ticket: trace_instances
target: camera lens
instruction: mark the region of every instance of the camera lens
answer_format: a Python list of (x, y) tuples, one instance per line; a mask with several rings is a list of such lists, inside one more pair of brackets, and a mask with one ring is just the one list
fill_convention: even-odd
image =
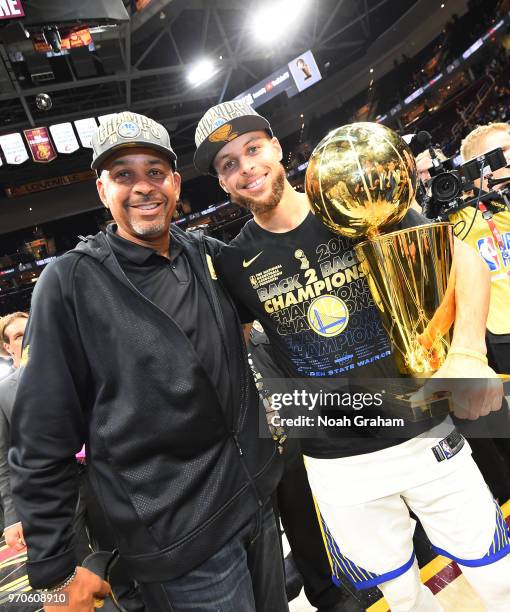
[(460, 177), (454, 172), (444, 172), (434, 177), (431, 183), (431, 194), (434, 199), (440, 202), (449, 202), (455, 199), (462, 191), (462, 183)]

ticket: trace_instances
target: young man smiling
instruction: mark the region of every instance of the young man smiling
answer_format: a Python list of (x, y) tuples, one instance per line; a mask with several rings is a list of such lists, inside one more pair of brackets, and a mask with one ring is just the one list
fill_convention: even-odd
[(99, 128), (93, 138), (93, 160), (99, 196), (116, 221), (106, 232), (85, 238), (77, 247), (46, 268), (36, 286), (24, 344), (25, 363), (13, 413), (11, 453), (12, 489), (28, 547), (28, 574), (32, 587), (67, 593), (71, 612), (91, 612), (108, 593), (109, 585), (76, 563), (72, 543), (71, 523), (77, 492), (75, 454), (85, 442), (91, 487), (102, 506), (121, 557), (132, 577), (138, 581), (148, 611), (287, 611), (277, 529), (269, 497), (279, 480), (282, 468), (274, 442), (257, 438), (259, 413), (258, 396), (249, 372), (242, 334), (233, 305), (212, 272), (211, 259), (219, 248), (215, 240), (189, 235), (169, 225), (180, 191), (180, 177), (175, 168), (176, 159), (166, 128), (147, 117), (126, 111), (115, 115)]
[[(362, 386), (361, 378), (398, 377), (389, 341), (353, 251), (353, 241), (330, 232), (311, 212), (307, 196), (294, 190), (284, 175), (281, 147), (268, 122), (243, 102), (231, 101), (209, 109), (197, 126), (195, 164), (200, 171), (214, 175), (233, 201), (251, 209), (254, 217), (215, 260), (217, 274), (246, 313), (246, 322), (258, 318), (267, 333), (280, 367), (291, 377), (330, 377), (345, 374), (353, 385)], [(393, 439), (372, 428), (351, 429), (344, 435), (302, 442), (311, 489), (317, 501), (327, 535), (334, 579), (343, 573), (357, 589), (379, 585), (393, 612), (430, 612), (440, 610), (440, 605), (421, 583), (412, 545), (412, 525), (409, 508), (417, 514), (436, 549), (456, 560), (491, 612), (507, 612), (510, 593), (510, 534), (470, 454), (469, 445), (448, 420), (438, 431), (425, 421), (418, 427), (424, 435), (404, 440), (397, 433)], [(451, 354), (437, 374), (439, 382), (447, 378), (483, 378), (470, 397), (453, 397), (462, 401), (462, 416), (475, 419), (501, 407), (502, 385), (487, 365), (484, 335), (489, 297), (488, 275), (479, 256), (456, 240), (454, 262), (456, 269), (456, 319)], [(318, 299), (326, 310), (331, 300), (343, 308), (329, 326), (315, 326)], [(407, 213), (399, 228), (410, 227), (426, 222), (414, 211)], [(447, 456), (434, 453), (443, 447), (451, 450)]]

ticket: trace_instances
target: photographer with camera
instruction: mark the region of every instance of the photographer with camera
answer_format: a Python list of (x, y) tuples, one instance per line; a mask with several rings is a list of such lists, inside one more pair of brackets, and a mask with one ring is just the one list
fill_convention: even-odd
[[(417, 155), (416, 161), (419, 177), (422, 183), (422, 205), (424, 214), (429, 218), (447, 220), (453, 223), (456, 236), (478, 251), (488, 266), (491, 274), (491, 295), (486, 334), (487, 354), (490, 366), (498, 373), (510, 373), (510, 318), (508, 314), (510, 302), (510, 262), (506, 254), (510, 252), (510, 214), (505, 201), (505, 188), (510, 182), (510, 170), (506, 166), (510, 158), (510, 126), (505, 123), (494, 123), (476, 128), (462, 141), (461, 156), (473, 170), (464, 169), (464, 177), (460, 172), (448, 170), (451, 164), (439, 148), (429, 147)], [(470, 442), (475, 460), (489, 485), (495, 497), (501, 500), (508, 498), (510, 487), (510, 475), (507, 465), (510, 460), (510, 443), (506, 438), (484, 439), (471, 437)], [(506, 159), (500, 159), (496, 165), (500, 167), (469, 183), (468, 178), (483, 173), (473, 166), (484, 167), (500, 157), (492, 152), (500, 148)], [(505, 424), (500, 422), (506, 414), (502, 411), (497, 415), (489, 417), (491, 431), (503, 431)], [(509, 181), (493, 185), (491, 180), (500, 180), (507, 177)]]
[[(439, 147), (429, 147), (419, 153), (415, 158), (418, 175), (420, 182), (417, 197), (417, 203), (423, 215), (429, 218), (437, 217), (440, 213), (440, 203), (432, 197), (431, 189), (431, 185), (433, 178), (432, 173), (444, 163), (448, 160)], [(432, 156), (432, 151), (434, 154), (434, 159)]]
[[(449, 219), (455, 224), (455, 233), (468, 244), (479, 251), (491, 271), (491, 298), (487, 324), (487, 339), (488, 359), (497, 373), (510, 373), (510, 319), (509, 315), (510, 301), (510, 212), (505, 201), (505, 192), (510, 184), (510, 169), (506, 166), (484, 176), (480, 186), (480, 180), (474, 180), (475, 192), (481, 189), (486, 192), (490, 192), (492, 187), (497, 192), (494, 197), (475, 208), (470, 206), (450, 215)], [(497, 148), (501, 148), (508, 164), (510, 160), (510, 126), (505, 123), (494, 123), (477, 127), (462, 141), (461, 154), (463, 159), (469, 161)], [(508, 181), (493, 185), (491, 180), (500, 180), (508, 177)]]
[(506, 167), (510, 159), (510, 126), (505, 123), (494, 123), (475, 128), (462, 142), (461, 155), (464, 161), (461, 172), (451, 169), (451, 163), (438, 148), (428, 147), (416, 157), (417, 168), (423, 185), (421, 202), (424, 214), (431, 219), (448, 220), (454, 224), (455, 235), (480, 253), (491, 273), (491, 299), (487, 325), (488, 354), (489, 362), (498, 373), (510, 373), (510, 323), (508, 315), (508, 305), (510, 301), (510, 213), (506, 198), (510, 183), (510, 170)]

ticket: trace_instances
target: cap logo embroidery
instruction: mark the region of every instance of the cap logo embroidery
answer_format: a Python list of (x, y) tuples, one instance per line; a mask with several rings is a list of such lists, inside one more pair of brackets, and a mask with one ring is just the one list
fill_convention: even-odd
[(226, 123), (227, 123), (227, 119), (225, 119), (220, 117), (213, 122), (211, 126), (211, 130), (215, 130)]
[(228, 142), (238, 137), (238, 133), (232, 131), (232, 126), (229, 124), (225, 124), (208, 136), (208, 140), (211, 142)]
[(120, 136), (124, 138), (133, 138), (137, 137), (140, 133), (140, 127), (135, 123), (131, 121), (126, 121), (118, 126), (117, 131)]

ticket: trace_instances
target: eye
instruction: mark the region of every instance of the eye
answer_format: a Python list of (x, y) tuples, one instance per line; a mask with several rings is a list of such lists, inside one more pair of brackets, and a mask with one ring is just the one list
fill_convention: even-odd
[(259, 148), (261, 148), (257, 145), (250, 145), (252, 146), (248, 147), (248, 153), (252, 154), (256, 153)]
[(128, 170), (121, 170), (114, 174), (114, 176), (115, 180), (120, 181), (127, 180), (130, 176), (130, 171)]
[(150, 168), (149, 175), (152, 176), (156, 177), (160, 177), (164, 176), (164, 174), (162, 170), (157, 168), (152, 168), (151, 170)]
[(230, 159), (225, 162), (223, 166), (223, 170), (226, 171), (231, 170), (234, 166), (235, 165), (234, 160)]

